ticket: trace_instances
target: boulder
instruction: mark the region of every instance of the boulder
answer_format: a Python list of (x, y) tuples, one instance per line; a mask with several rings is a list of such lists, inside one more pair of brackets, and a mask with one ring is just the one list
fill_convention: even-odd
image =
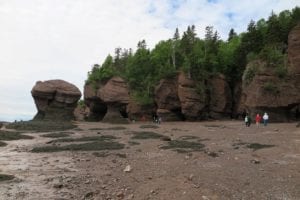
[(38, 81), (32, 89), (31, 93), (34, 99), (38, 112), (34, 118), (35, 120), (39, 119), (48, 120), (71, 120), (75, 118), (73, 112), (77, 105), (77, 103), (81, 96), (80, 90), (74, 85), (63, 80), (49, 80), (44, 82)]
[[(207, 117), (205, 112), (206, 106), (206, 95), (205, 91), (200, 91), (196, 89), (196, 84), (193, 80), (188, 78), (184, 73), (180, 73), (178, 79), (178, 95), (181, 105), (181, 111), (184, 116), (186, 120), (192, 120), (203, 119)], [(201, 83), (199, 84), (203, 84), (205, 83)]]

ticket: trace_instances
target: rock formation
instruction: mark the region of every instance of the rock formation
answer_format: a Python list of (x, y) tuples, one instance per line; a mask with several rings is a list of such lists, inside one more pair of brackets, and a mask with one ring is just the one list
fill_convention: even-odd
[(100, 84), (95, 87), (91, 85), (87, 84), (85, 86), (84, 97), (86, 104), (90, 109), (89, 117), (97, 120), (101, 120), (109, 122), (117, 122), (126, 121), (123, 117), (127, 115), (126, 111), (126, 107), (129, 102), (129, 91), (126, 82), (122, 78), (118, 77), (113, 77), (104, 84)]
[(84, 87), (84, 101), (87, 106), (89, 109), (89, 111), (86, 118), (87, 121), (98, 121), (102, 120), (107, 111), (107, 107), (105, 103), (97, 96), (97, 90), (95, 86), (91, 84), (86, 84)]
[(172, 79), (162, 79), (155, 90), (155, 101), (157, 105), (157, 115), (161, 116), (166, 121), (173, 121), (186, 119), (187, 120), (195, 120), (211, 118), (218, 119), (225, 117), (229, 117), (231, 113), (232, 101), (232, 96), (228, 85), (223, 75), (218, 75), (211, 78), (208, 83), (202, 82), (196, 82), (189, 78), (181, 71), (178, 76)]
[[(206, 119), (219, 119), (232, 117), (236, 117), (246, 111), (250, 113), (253, 117), (257, 112), (261, 114), (268, 112), (270, 117), (270, 121), (286, 121), (292, 119), (299, 118), (300, 108), (300, 24), (290, 32), (288, 40), (288, 62), (286, 66), (287, 75), (279, 75), (274, 66), (268, 66), (267, 62), (259, 59), (247, 64), (244, 74), (252, 70), (248, 79), (245, 78), (231, 89), (223, 75), (212, 75), (209, 79), (201, 81), (195, 81), (190, 78), (181, 71), (176, 77), (160, 80), (154, 91), (154, 105), (143, 106), (129, 97), (129, 89), (125, 81), (119, 77), (114, 77), (105, 83), (100, 83), (95, 86), (87, 84), (84, 91), (85, 101), (90, 110), (89, 117), (98, 120), (111, 121), (116, 119), (120, 119), (120, 115), (127, 116), (131, 119), (139, 120), (142, 119), (151, 120), (155, 114), (161, 117), (163, 121), (167, 121), (186, 120), (190, 121)], [(284, 73), (285, 68), (280, 68)]]
[(288, 59), (289, 65), (288, 70), (290, 74), (300, 74), (300, 24), (297, 25), (297, 26), (293, 28), (289, 35), (288, 42)]
[[(197, 87), (196, 82), (189, 78), (183, 73), (180, 73), (178, 79), (178, 95), (181, 105), (181, 111), (185, 118), (185, 119), (190, 120), (196, 120), (203, 119), (207, 118), (207, 112), (205, 111), (207, 107), (206, 98), (206, 89), (203, 87), (197, 89)], [(201, 82), (197, 84), (200, 84), (201, 86), (205, 86), (203, 82)]]
[(130, 99), (129, 103), (127, 106), (126, 111), (128, 115), (128, 117), (132, 122), (133, 120), (136, 121), (144, 120), (151, 121), (153, 117), (153, 116), (156, 112), (156, 107), (153, 105), (141, 105), (137, 102), (132, 99)]
[(178, 96), (178, 85), (176, 77), (175, 79), (165, 79), (161, 80), (158, 86), (156, 86), (154, 94), (157, 107), (158, 108), (156, 114), (161, 117), (165, 121), (173, 121), (182, 120), (181, 111), (181, 103)]
[(287, 121), (295, 118), (299, 115), (300, 103), (300, 26), (298, 25), (289, 33), (288, 48), (288, 74), (283, 78), (278, 77), (272, 68), (263, 63), (256, 62), (248, 64), (246, 70), (254, 64), (258, 65), (256, 74), (248, 85), (244, 80), (240, 107), (239, 111), (246, 109), (253, 116), (257, 113), (263, 114), (266, 111), (270, 117), (270, 121)]
[(218, 119), (223, 118), (228, 118), (231, 116), (232, 112), (232, 104), (233, 100), (232, 97), (231, 90), (223, 75), (220, 75), (213, 77), (209, 80), (210, 92), (209, 91), (210, 95), (209, 94), (210, 99), (209, 108), (209, 114), (210, 118)]
[(81, 92), (76, 86), (72, 84), (62, 80), (49, 80), (44, 82), (40, 81), (36, 82), (36, 83), (31, 92), (35, 102), (38, 112), (34, 118), (36, 120), (71, 120), (75, 118), (73, 112), (77, 105), (77, 103), (81, 96)]

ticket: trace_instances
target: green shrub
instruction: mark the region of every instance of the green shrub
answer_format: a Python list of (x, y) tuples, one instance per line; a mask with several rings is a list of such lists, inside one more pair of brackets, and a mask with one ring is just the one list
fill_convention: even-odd
[(285, 78), (286, 77), (288, 72), (287, 73), (287, 68), (283, 67), (285, 66), (280, 65), (276, 67), (275, 70), (275, 74), (280, 78)]
[(206, 88), (205, 84), (202, 82), (197, 82), (196, 86), (196, 90), (197, 94), (199, 94), (201, 96), (205, 96)]
[(242, 76), (243, 81), (246, 85), (250, 84), (258, 71), (258, 65), (254, 63), (251, 64), (250, 63), (244, 72), (243, 77)]
[(266, 82), (263, 87), (264, 91), (274, 94), (278, 94), (280, 92), (278, 86), (272, 82)]
[(154, 102), (153, 97), (151, 96), (146, 92), (135, 91), (133, 94), (133, 99), (139, 103), (141, 105), (152, 105)]
[(251, 52), (247, 55), (247, 59), (246, 57), (248, 63), (254, 61), (258, 59), (258, 55), (256, 53), (252, 52)]
[(78, 106), (81, 108), (85, 108), (85, 105), (84, 100), (80, 99), (78, 102)]

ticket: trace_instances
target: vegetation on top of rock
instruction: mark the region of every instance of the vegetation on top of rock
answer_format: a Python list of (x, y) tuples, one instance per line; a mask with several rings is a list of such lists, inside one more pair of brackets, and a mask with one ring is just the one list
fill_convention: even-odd
[(266, 82), (263, 86), (263, 88), (265, 91), (275, 95), (275, 94), (279, 94), (280, 91), (277, 85), (275, 84), (277, 83), (270, 82)]
[(77, 127), (77, 126), (70, 122), (66, 121), (57, 122), (55, 121), (46, 121), (48, 120), (40, 121), (35, 120), (31, 121), (24, 121), (11, 123), (6, 127), (9, 129), (21, 130), (28, 131), (44, 132), (57, 131), (62, 131), (72, 129)]
[(259, 65), (261, 68), (262, 64), (260, 65), (256, 62), (254, 63), (249, 63), (247, 68), (245, 70), (242, 77), (243, 83), (246, 85), (250, 84), (255, 76), (259, 71)]
[[(241, 80), (248, 61), (259, 60), (277, 73), (282, 79), (286, 74), (286, 55), (287, 51), (288, 35), (291, 30), (300, 21), (300, 8), (296, 7), (290, 11), (288, 10), (283, 11), (278, 14), (272, 12), (267, 20), (261, 19), (256, 22), (250, 21), (246, 32), (238, 34), (232, 29), (230, 31), (226, 41), (220, 39), (218, 32), (214, 30), (213, 26), (207, 26), (205, 29), (205, 36), (203, 40), (196, 36), (196, 26), (188, 26), (186, 31), (181, 36), (176, 28), (173, 38), (161, 41), (151, 50), (147, 48), (146, 40), (138, 41), (136, 53), (131, 50), (116, 48), (114, 57), (109, 54), (102, 65), (95, 64), (89, 73), (86, 83), (95, 85), (96, 87), (101, 83), (116, 75), (120, 76), (126, 80), (130, 87), (132, 97), (140, 103), (144, 105), (153, 103), (153, 91), (159, 80), (175, 76), (178, 71), (184, 71), (188, 76), (197, 81), (205, 81), (212, 75), (219, 73), (224, 74), (231, 87)], [(256, 68), (255, 67), (245, 72), (244, 77), (248, 82), (254, 77)], [(201, 92), (206, 91), (206, 85), (202, 85), (199, 90)]]
[(77, 105), (81, 108), (85, 108), (87, 106), (84, 104), (84, 100), (80, 99), (77, 104), (79, 104)]

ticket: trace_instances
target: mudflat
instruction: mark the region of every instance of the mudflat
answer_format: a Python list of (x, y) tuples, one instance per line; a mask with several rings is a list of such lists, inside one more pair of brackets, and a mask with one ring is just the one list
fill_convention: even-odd
[(159, 125), (148, 122), (116, 125), (106, 123), (76, 122), (77, 127), (66, 131), (34, 132), (27, 131), (19, 134), (27, 135), (32, 137), (21, 137), (17, 140), (0, 140), (6, 144), (0, 147), (0, 176), (13, 175), (13, 179), (0, 179), (0, 199), (8, 200), (13, 199), (27, 200), (44, 199), (97, 199), (102, 200), (135, 199), (140, 200), (153, 199), (178, 200), (275, 199), (284, 199), (295, 200), (300, 198), (300, 128), (296, 128), (296, 123), (270, 123), (267, 127), (253, 125), (246, 127), (242, 121), (211, 121), (207, 122), (164, 122)]

